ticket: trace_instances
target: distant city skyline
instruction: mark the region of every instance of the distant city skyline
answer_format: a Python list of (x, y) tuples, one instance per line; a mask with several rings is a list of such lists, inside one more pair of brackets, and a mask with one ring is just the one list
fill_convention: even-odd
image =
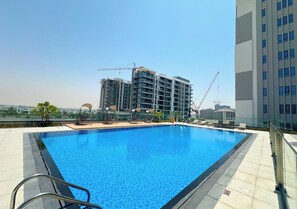
[(122, 1), (114, 0), (104, 1), (73, 1), (69, 0), (42, 2), (29, 0), (27, 1), (1, 1), (0, 6), (1, 29), (0, 38), (0, 71), (1, 75), (0, 90), (0, 104), (35, 106), (39, 102), (49, 101), (58, 107), (68, 108), (79, 108), (82, 104), (87, 102), (92, 104), (94, 108), (98, 108), (100, 93), (100, 80), (106, 78), (120, 78), (131, 81), (131, 71), (98, 71), (99, 68), (110, 68), (133, 67), (133, 63), (172, 77), (178, 76), (188, 79), (193, 85), (193, 100), (198, 105), (216, 73), (220, 72), (219, 77), (214, 84), (201, 108), (214, 107), (214, 100), (220, 99), (221, 103), (234, 107), (235, 100), (234, 61), (235, 29), (235, 1), (196, 1), (192, 0), (178, 1), (162, 1), (154, 0), (146, 2), (132, 0)]

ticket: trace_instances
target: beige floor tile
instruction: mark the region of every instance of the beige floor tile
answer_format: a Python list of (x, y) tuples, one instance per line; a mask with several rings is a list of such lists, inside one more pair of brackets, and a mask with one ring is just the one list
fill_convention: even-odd
[(248, 156), (255, 157), (259, 157), (260, 159), (261, 155), (261, 152), (260, 151), (252, 150), (250, 149), (248, 152)]
[(270, 166), (273, 165), (273, 160), (271, 159), (262, 159), (264, 158), (260, 159), (260, 165)]
[(245, 161), (241, 161), (243, 162), (239, 165), (242, 167), (245, 167), (250, 168), (256, 170), (260, 169), (259, 168), (259, 164), (251, 162)]
[(272, 181), (269, 179), (258, 177), (257, 178), (256, 183), (256, 187), (260, 187), (264, 189), (270, 190), (274, 190), (276, 185), (276, 182), (274, 181)]
[(248, 209), (250, 209), (252, 206), (252, 197), (243, 194), (233, 190), (228, 196), (224, 194), (223, 194), (219, 200), (220, 201), (223, 203), (235, 208)]
[(269, 172), (261, 170), (260, 171), (259, 169), (258, 174), (259, 177), (267, 179), (271, 181), (275, 181), (275, 176), (274, 172)]
[(255, 184), (256, 184), (256, 177), (257, 176), (246, 173), (242, 172), (238, 170), (234, 175), (234, 178), (241, 180), (248, 183)]
[(240, 165), (237, 170), (242, 172), (248, 174), (256, 176), (258, 172), (258, 169), (254, 169), (249, 167), (242, 166)]
[(219, 201), (216, 205), (214, 209), (234, 209), (234, 208)]
[[(1, 182), (0, 183), (0, 188), (1, 188), (0, 192), (0, 196), (5, 196), (11, 194), (13, 190), (18, 183), (24, 179), (22, 178), (16, 178), (14, 179)], [(20, 190), (23, 190), (23, 187), (21, 187)]]
[[(0, 208), (3, 209), (8, 209), (10, 205), (11, 195), (12, 194), (8, 194), (10, 195), (0, 196)], [(23, 203), (24, 199), (24, 192), (23, 190), (19, 190), (16, 197), (15, 206), (17, 206), (14, 208), (18, 208), (17, 207), (18, 206), (22, 203)]]
[(258, 156), (254, 156), (250, 155), (251, 156), (246, 156), (243, 160), (247, 162), (254, 163), (255, 164), (259, 164), (260, 162), (260, 158)]
[(239, 180), (235, 178), (233, 178), (228, 185), (228, 188), (232, 190), (236, 190), (236, 191), (241, 193), (245, 195), (247, 195), (253, 197), (254, 193), (255, 185), (250, 183), (248, 183), (244, 181)]
[(277, 207), (279, 206), (278, 201), (278, 197), (276, 193), (274, 193), (274, 189), (270, 190), (264, 189), (260, 187), (256, 187), (255, 190), (254, 198), (258, 200), (266, 203), (267, 204), (271, 205), (275, 207)]
[(290, 209), (297, 209), (297, 200), (289, 198), (287, 199), (288, 203)]
[(8, 156), (11, 156), (23, 154), (23, 149), (11, 150), (10, 148), (9, 150), (0, 148), (0, 158)]
[(286, 186), (285, 184), (285, 186), (287, 191), (288, 196), (292, 199), (293, 199), (297, 200), (297, 187)]
[(271, 155), (272, 155), (272, 151), (268, 151), (270, 152), (262, 152), (261, 155), (260, 160), (271, 160), (272, 162), (273, 159)]
[(274, 168), (273, 164), (271, 165), (260, 165), (259, 167), (259, 171), (270, 172), (270, 173), (274, 173)]
[(9, 169), (2, 171), (1, 170), (0, 181), (1, 182), (9, 180), (12, 180), (18, 177), (23, 177), (23, 168), (21, 167), (14, 169)]
[(278, 207), (275, 207), (269, 204), (267, 204), (264, 202), (260, 201), (256, 199), (253, 200), (252, 209), (278, 209)]
[(10, 204), (10, 195), (8, 194), (4, 196), (0, 196), (0, 208), (3, 209), (8, 209)]
[(7, 162), (3, 161), (5, 162), (1, 162), (0, 171), (1, 173), (6, 170), (11, 170), (21, 168), (23, 168), (23, 160), (21, 159), (15, 158), (17, 159), (12, 160), (14, 161), (9, 162), (5, 161)]

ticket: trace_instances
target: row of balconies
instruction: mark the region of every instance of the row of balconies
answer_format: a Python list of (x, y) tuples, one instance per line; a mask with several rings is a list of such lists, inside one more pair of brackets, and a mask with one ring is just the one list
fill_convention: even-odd
[(153, 98), (153, 95), (151, 94), (142, 94), (140, 95), (144, 98)]
[(150, 78), (146, 78), (142, 77), (140, 78), (135, 78), (133, 79), (133, 83), (146, 82), (154, 83), (154, 79)]
[(171, 89), (172, 87), (172, 85), (171, 84), (167, 84), (162, 82), (159, 82), (158, 85), (163, 87), (164, 86)]
[(149, 78), (155, 78), (155, 75), (148, 72), (147, 72), (141, 71), (143, 72), (136, 73), (134, 76), (134, 78), (148, 77)]

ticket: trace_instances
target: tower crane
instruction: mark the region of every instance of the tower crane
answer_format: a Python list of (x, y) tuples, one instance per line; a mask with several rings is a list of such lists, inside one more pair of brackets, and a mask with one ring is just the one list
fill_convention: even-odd
[(141, 67), (136, 67), (135, 63), (133, 63), (134, 67), (122, 68), (102, 68), (98, 69), (98, 71), (113, 70), (133, 70)]
[(198, 107), (195, 105), (194, 100), (192, 103), (192, 112), (193, 110), (196, 114), (196, 118), (198, 118), (199, 112), (199, 110), (206, 97), (214, 82), (218, 76), (219, 74), (219, 72), (217, 72), (211, 82), (208, 88), (199, 104)]

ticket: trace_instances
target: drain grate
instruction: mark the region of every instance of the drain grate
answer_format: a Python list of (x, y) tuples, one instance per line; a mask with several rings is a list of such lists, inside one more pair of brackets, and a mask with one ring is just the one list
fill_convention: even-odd
[(228, 197), (230, 195), (231, 191), (227, 189), (225, 189), (223, 194), (227, 195)]

